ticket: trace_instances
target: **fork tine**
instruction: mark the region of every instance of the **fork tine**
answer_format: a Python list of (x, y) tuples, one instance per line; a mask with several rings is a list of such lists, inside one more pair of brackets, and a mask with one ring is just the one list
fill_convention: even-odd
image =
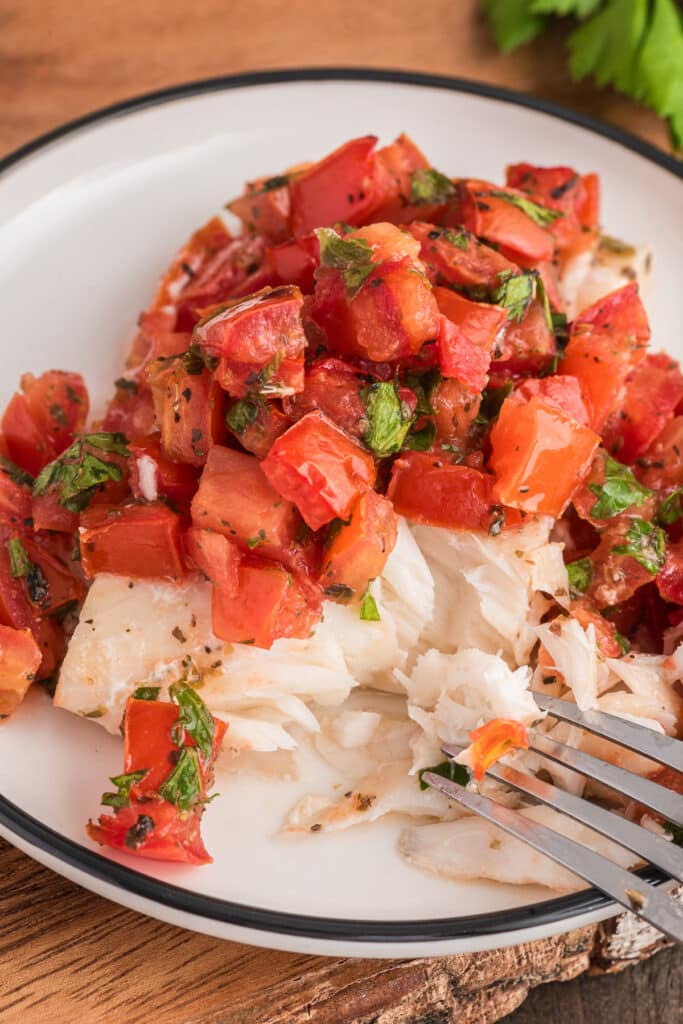
[(561, 699), (538, 694), (533, 694), (538, 706), (554, 717), (570, 722), (602, 737), (612, 740), (620, 745), (683, 773), (683, 742), (656, 732), (644, 726), (605, 712), (590, 710), (582, 712), (574, 703)]
[(683, 800), (680, 795), (648, 779), (599, 759), (575, 748), (568, 746), (533, 730), (529, 734), (530, 749), (609, 787), (663, 816), (666, 820), (678, 825), (683, 825)]
[(504, 831), (544, 854), (596, 887), (678, 942), (683, 942), (683, 908), (667, 895), (590, 849), (541, 824), (529, 820), (517, 812), (431, 772), (426, 772), (421, 776), (424, 782), (496, 825)]
[(683, 882), (683, 851), (670, 841), (637, 825), (630, 821), (601, 807), (510, 766), (500, 764), (488, 769), (487, 775), (521, 792), (531, 796), (554, 809), (565, 813), (575, 820), (592, 828), (601, 834), (625, 847), (661, 869), (677, 880)]

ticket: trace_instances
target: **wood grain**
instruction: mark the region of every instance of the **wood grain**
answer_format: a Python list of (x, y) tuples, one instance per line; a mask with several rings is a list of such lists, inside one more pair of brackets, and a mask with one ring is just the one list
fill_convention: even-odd
[[(625, 964), (611, 949), (605, 929), (581, 929), (559, 939), (476, 956), (390, 962), (309, 957), (261, 951), (188, 933), (119, 908), (52, 874), (0, 841), (0, 1018), (2, 1022), (134, 1024), (152, 1019), (157, 1024), (447, 1024), (451, 1021), (491, 1024), (521, 1005), (529, 991), (542, 984), (512, 1019), (519, 1024), (584, 1024), (681, 1024), (683, 955), (673, 950), (615, 978), (545, 985), (547, 981), (572, 979), (589, 968), (617, 970)], [(561, 31), (506, 57), (496, 53), (474, 0), (250, 0), (249, 4), (223, 0), (0, 0), (0, 155), (67, 120), (133, 95), (188, 80), (255, 69), (311, 65), (347, 65), (403, 68), (477, 78), (549, 98), (617, 124), (665, 148), (666, 130), (654, 114), (617, 96), (570, 83), (563, 60)]]

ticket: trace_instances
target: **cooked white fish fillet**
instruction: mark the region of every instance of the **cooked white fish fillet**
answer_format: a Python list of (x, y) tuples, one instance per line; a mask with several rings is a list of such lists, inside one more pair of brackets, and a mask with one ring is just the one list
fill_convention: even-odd
[(560, 293), (565, 303), (569, 320), (604, 296), (633, 280), (637, 280), (642, 290), (648, 282), (652, 255), (650, 245), (633, 246), (603, 234), (593, 249), (582, 252), (568, 260), (563, 269), (559, 282)]
[[(422, 869), (450, 878), (487, 878), (511, 884), (537, 884), (561, 891), (570, 891), (585, 887), (585, 883), (572, 873), (482, 818), (467, 815), (455, 821), (411, 827), (400, 833), (399, 850), (409, 862)], [(626, 869), (638, 863), (639, 858), (582, 825), (547, 807), (538, 806), (520, 811), (525, 817), (545, 825), (595, 850)]]
[(537, 626), (534, 631), (553, 661), (553, 667), (562, 677), (565, 683), (570, 689), (579, 708), (585, 710), (597, 707), (598, 694), (604, 691), (609, 685), (609, 670), (597, 646), (595, 628), (591, 622), (585, 630), (577, 620), (567, 616), (562, 616), (550, 623)]

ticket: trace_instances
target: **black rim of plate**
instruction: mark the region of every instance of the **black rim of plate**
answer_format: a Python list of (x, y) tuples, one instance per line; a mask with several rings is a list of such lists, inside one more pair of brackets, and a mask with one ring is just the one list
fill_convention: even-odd
[[(366, 943), (425, 943), (488, 936), (550, 926), (580, 915), (603, 914), (615, 905), (599, 891), (591, 889), (521, 907), (460, 917), (401, 921), (385, 921), (318, 917), (274, 911), (205, 895), (161, 881), (112, 860), (60, 834), (0, 795), (0, 823), (12, 834), (33, 847), (98, 880), (179, 912), (252, 930), (320, 940)], [(576, 125), (614, 141), (683, 179), (683, 163), (623, 130), (542, 99), (476, 81), (397, 70), (335, 67), (254, 72), (202, 80), (163, 89), (111, 105), (65, 124), (24, 145), (0, 160), (0, 174), (38, 151), (85, 128), (150, 107), (206, 93), (280, 83), (335, 81), (381, 82), (450, 90), (525, 107)], [(642, 869), (639, 876), (656, 883), (665, 879), (655, 868)]]

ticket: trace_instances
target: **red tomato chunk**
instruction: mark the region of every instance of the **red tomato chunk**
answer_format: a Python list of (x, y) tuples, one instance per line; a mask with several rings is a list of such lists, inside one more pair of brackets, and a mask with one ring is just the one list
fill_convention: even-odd
[(179, 581), (185, 574), (182, 546), (182, 519), (165, 504), (152, 502), (147, 504), (127, 505), (121, 507), (98, 505), (93, 506), (81, 514), (79, 533), (82, 565), (85, 576), (91, 578), (100, 573), (109, 573), (136, 578), (165, 578)]
[(276, 639), (284, 637), (308, 637), (321, 616), (322, 605), (319, 593), (282, 567), (265, 562), (241, 565), (238, 574), (238, 593), (233, 597), (214, 586), (212, 608), (212, 624), (215, 635), (228, 642), (252, 644), (262, 648), (270, 648)]

